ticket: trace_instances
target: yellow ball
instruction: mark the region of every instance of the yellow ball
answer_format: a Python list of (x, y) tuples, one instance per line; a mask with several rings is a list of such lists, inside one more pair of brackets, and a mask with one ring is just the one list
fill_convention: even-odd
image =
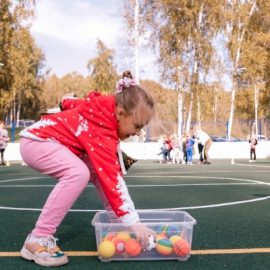
[(130, 234), (127, 234), (129, 233), (122, 231), (124, 232), (119, 232), (117, 235), (117, 237), (122, 239), (126, 242), (130, 240), (131, 238)]
[(106, 241), (106, 240), (102, 242), (101, 242), (98, 248), (98, 252), (100, 256), (101, 255), (104, 258), (111, 258), (115, 253), (115, 245), (110, 241)]
[(174, 235), (169, 238), (169, 239), (172, 243), (173, 244), (177, 241), (182, 239), (180, 236)]

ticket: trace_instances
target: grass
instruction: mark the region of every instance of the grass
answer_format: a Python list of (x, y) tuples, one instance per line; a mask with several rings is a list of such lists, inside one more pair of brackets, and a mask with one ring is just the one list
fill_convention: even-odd
[[(20, 142), (20, 138), (19, 133), (26, 127), (16, 127), (15, 130), (14, 138), (14, 142)], [(12, 128), (8, 127), (5, 127), (5, 128), (8, 132), (8, 134), (11, 142), (12, 138)]]

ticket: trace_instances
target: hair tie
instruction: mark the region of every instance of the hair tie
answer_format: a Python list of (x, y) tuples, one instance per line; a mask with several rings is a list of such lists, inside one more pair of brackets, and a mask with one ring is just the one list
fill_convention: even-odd
[(128, 88), (132, 86), (135, 86), (136, 84), (136, 82), (134, 80), (127, 77), (122, 78), (124, 79), (119, 79), (116, 83), (116, 93), (120, 93), (121, 92), (123, 88)]

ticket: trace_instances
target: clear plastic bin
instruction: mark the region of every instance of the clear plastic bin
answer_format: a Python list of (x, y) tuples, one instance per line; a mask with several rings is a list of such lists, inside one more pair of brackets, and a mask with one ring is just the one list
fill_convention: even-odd
[[(121, 223), (114, 222), (110, 223), (108, 213), (107, 211), (97, 212), (92, 221), (92, 224), (95, 228), (96, 242), (100, 260), (104, 262), (127, 260), (173, 260), (186, 261), (190, 256), (191, 247), (192, 243), (193, 227), (196, 223), (196, 220), (186, 212), (182, 211), (138, 211), (141, 222), (148, 227), (156, 231), (158, 237), (154, 243), (152, 236), (148, 236), (151, 238), (151, 243), (148, 250), (140, 250), (138, 254), (133, 254), (131, 248), (138, 249), (136, 241), (129, 241), (137, 237), (126, 227)], [(115, 252), (112, 251), (112, 244), (106, 241), (112, 242), (115, 247)], [(119, 238), (123, 239), (124, 241), (119, 240)], [(101, 243), (105, 241), (107, 243)]]

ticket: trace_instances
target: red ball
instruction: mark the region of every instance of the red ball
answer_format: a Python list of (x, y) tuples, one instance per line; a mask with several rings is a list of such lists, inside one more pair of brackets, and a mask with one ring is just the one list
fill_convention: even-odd
[(181, 240), (176, 241), (173, 246), (173, 251), (176, 255), (180, 257), (184, 257), (190, 253), (191, 248), (189, 243), (184, 239), (179, 239)]
[(140, 243), (135, 239), (130, 239), (130, 240), (126, 242), (125, 246), (125, 250), (128, 255), (134, 257), (140, 254), (142, 249), (142, 247)]
[(115, 237), (112, 241), (115, 246), (115, 253), (117, 254), (121, 254), (125, 249), (125, 241), (122, 239), (118, 237)]

